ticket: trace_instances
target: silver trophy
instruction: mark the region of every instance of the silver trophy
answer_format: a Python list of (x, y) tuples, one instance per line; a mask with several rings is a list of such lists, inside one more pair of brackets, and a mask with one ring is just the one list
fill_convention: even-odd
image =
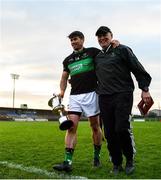
[(64, 112), (65, 112), (64, 108), (66, 107), (62, 104), (61, 103), (61, 99), (58, 95), (54, 94), (53, 93), (53, 97), (48, 101), (48, 105), (53, 108), (54, 113), (55, 112), (58, 112), (60, 116), (59, 120), (60, 126), (59, 125), (60, 130), (65, 130), (70, 129), (73, 125), (73, 121), (69, 120), (67, 116), (66, 116)]

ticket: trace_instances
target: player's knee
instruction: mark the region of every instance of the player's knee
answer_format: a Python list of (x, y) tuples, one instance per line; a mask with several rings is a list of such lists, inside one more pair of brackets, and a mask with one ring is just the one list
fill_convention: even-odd
[(72, 134), (70, 133), (75, 134), (77, 130), (77, 128), (74, 124), (70, 129), (66, 130), (68, 131), (68, 133)]
[(91, 124), (92, 131), (95, 132), (95, 133), (100, 131), (100, 127), (99, 124), (95, 123), (97, 124)]

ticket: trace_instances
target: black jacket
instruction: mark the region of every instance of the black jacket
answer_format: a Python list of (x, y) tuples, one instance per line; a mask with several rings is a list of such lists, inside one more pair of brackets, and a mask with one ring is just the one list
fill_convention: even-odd
[(133, 91), (134, 89), (134, 84), (131, 76), (131, 72), (133, 73), (138, 83), (139, 88), (142, 89), (149, 86), (151, 81), (151, 76), (146, 72), (144, 68), (138, 60), (136, 56), (135, 56), (130, 48), (124, 45), (119, 45), (118, 47), (114, 48), (110, 47), (110, 49), (106, 52), (101, 51), (97, 56), (95, 59), (95, 68), (98, 81), (98, 85), (97, 92), (99, 94), (111, 94), (115, 93)]

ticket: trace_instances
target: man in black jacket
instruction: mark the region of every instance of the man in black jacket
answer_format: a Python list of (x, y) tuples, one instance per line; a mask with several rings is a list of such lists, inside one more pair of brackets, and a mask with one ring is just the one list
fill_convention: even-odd
[(150, 103), (151, 99), (148, 87), (149, 87), (151, 80), (151, 76), (147, 73), (130, 48), (124, 45), (120, 45), (114, 49), (110, 46), (113, 35), (110, 29), (105, 26), (101, 26), (96, 33), (98, 40), (99, 45), (102, 47), (102, 51), (98, 54), (95, 60), (96, 75), (98, 80), (98, 85), (97, 92), (99, 95), (99, 104), (104, 126), (104, 130), (105, 136), (107, 140), (109, 152), (112, 158), (113, 168), (112, 172), (115, 174), (118, 174), (118, 172), (123, 170), (122, 165), (123, 158), (122, 153), (126, 158), (126, 163), (125, 170), (126, 174), (131, 174), (134, 170), (134, 152), (133, 139), (131, 138), (130, 119), (131, 111), (133, 103), (133, 98), (134, 84), (131, 76), (131, 72), (133, 73), (138, 83), (139, 88), (142, 90), (141, 96), (145, 103)]

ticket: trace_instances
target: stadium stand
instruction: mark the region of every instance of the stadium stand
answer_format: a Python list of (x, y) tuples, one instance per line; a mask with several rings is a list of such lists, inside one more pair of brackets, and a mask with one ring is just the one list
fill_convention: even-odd
[(0, 120), (8, 121), (21, 120), (25, 120), (42, 121), (42, 120), (53, 121), (57, 120), (59, 118), (58, 114), (54, 114), (51, 110), (37, 109), (30, 109), (16, 108), (0, 107)]

